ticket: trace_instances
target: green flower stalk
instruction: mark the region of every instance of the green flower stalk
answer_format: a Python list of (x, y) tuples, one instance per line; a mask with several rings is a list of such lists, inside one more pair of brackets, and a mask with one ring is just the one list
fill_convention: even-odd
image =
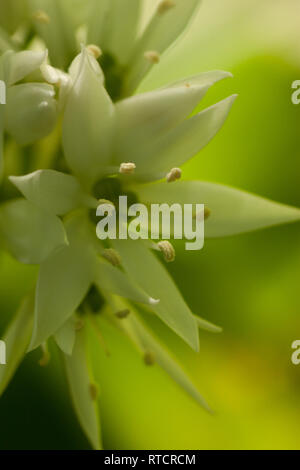
[[(157, 363), (202, 406), (209, 410), (205, 400), (172, 356), (154, 335), (139, 313), (139, 305), (159, 318), (195, 351), (199, 350), (199, 328), (218, 333), (221, 329), (193, 314), (163, 264), (175, 260), (175, 248), (158, 232), (157, 244), (144, 240), (99, 240), (96, 235), (96, 210), (100, 202), (106, 201), (118, 209), (118, 197), (125, 194), (130, 201), (151, 204), (205, 204), (206, 237), (222, 237), (300, 220), (300, 210), (225, 186), (199, 181), (182, 181), (182, 165), (201, 151), (222, 127), (236, 98), (235, 94), (195, 115), (194, 110), (214, 83), (232, 76), (227, 72), (213, 71), (186, 78), (154, 91), (132, 95), (152, 67), (163, 58), (162, 54), (184, 31), (198, 9), (200, 0), (161, 0), (144, 23), (140, 20), (148, 0), (28, 0), (25, 24), (26, 34), (18, 36), (23, 51), (5, 51), (0, 60), (0, 78), (7, 86), (7, 103), (0, 108), (0, 137), (4, 150), (4, 165), (0, 212), (0, 245), (22, 263), (41, 265), (34, 295), (28, 294), (5, 336), (8, 348), (7, 366), (0, 369), (0, 395), (5, 388), (26, 352), (41, 347), (43, 354), (40, 364), (45, 366), (49, 359), (47, 343), (52, 337), (61, 352), (75, 409), (82, 427), (94, 448), (101, 448), (98, 387), (93, 378), (95, 347), (91, 348), (91, 337), (98, 336), (97, 353), (103, 346), (101, 322), (108, 321), (124, 332), (136, 347), (147, 367)], [(13, 140), (20, 151), (15, 173), (10, 173), (5, 151)], [(20, 25), (1, 21), (11, 44), (15, 43), (16, 31)], [(24, 161), (30, 152), (36, 156), (39, 150), (38, 157), (30, 159), (24, 176)]]

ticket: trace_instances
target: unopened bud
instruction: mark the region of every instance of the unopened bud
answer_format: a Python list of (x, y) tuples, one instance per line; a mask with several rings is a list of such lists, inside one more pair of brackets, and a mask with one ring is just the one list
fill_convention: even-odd
[(102, 257), (104, 258), (114, 266), (117, 267), (121, 265), (121, 258), (119, 254), (116, 250), (109, 248), (110, 249), (105, 249), (102, 253)]
[(182, 170), (179, 168), (174, 168), (167, 174), (166, 178), (168, 183), (174, 182), (180, 179), (182, 175)]
[(173, 262), (175, 259), (176, 253), (174, 248), (172, 244), (168, 241), (162, 241), (157, 244), (157, 245), (159, 249), (163, 254), (166, 262)]
[(129, 162), (127, 163), (122, 163), (120, 166), (119, 173), (122, 174), (130, 174), (134, 173), (135, 169), (136, 169), (136, 165), (133, 163)]
[(154, 64), (158, 64), (160, 61), (160, 56), (158, 52), (154, 51), (146, 51), (144, 55), (145, 59), (147, 59), (150, 63)]

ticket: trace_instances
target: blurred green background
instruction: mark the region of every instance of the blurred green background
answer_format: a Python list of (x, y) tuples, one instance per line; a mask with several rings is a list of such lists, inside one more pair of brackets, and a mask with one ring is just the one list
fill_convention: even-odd
[[(101, 411), (105, 449), (300, 449), (298, 427), (300, 416), (300, 368), (291, 363), (291, 343), (300, 337), (300, 306), (299, 285), (300, 263), (300, 228), (299, 224), (222, 240), (208, 240), (202, 252), (184, 252), (179, 245), (177, 260), (169, 269), (194, 312), (222, 326), (225, 331), (220, 335), (200, 333), (201, 351), (196, 355), (158, 321), (151, 324), (177, 356), (215, 411), (212, 417), (201, 409), (156, 366), (147, 369), (126, 338), (107, 327), (106, 335), (111, 357), (99, 357), (97, 372), (101, 386)], [(224, 69), (233, 72), (234, 78), (218, 85), (210, 92), (202, 106), (210, 104), (232, 93), (238, 93), (239, 97), (224, 128), (207, 148), (184, 169), (184, 179), (202, 179), (233, 185), (285, 203), (300, 206), (300, 107), (291, 103), (291, 83), (300, 77), (300, 1), (294, 0), (206, 0), (189, 33), (168, 53), (140, 89), (148, 90), (178, 78), (213, 69)], [(28, 356), (0, 402), (0, 449), (82, 449), (89, 448), (73, 413), (62, 371), (54, 357), (48, 368), (38, 367), (39, 351)], [(6, 255), (0, 255), (0, 335), (22, 296), (34, 283), (37, 268), (20, 266)]]

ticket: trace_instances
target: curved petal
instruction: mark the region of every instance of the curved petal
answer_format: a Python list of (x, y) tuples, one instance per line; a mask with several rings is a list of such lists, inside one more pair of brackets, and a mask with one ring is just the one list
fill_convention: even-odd
[(150, 307), (158, 316), (163, 321), (176, 333), (190, 345), (194, 349), (198, 352), (199, 346), (198, 332), (196, 322), (191, 312), (174, 283), (171, 277), (151, 251), (146, 246), (141, 240), (134, 241), (129, 239), (127, 240), (117, 240), (113, 241), (114, 246), (121, 256), (124, 267), (128, 273), (146, 292), (150, 292), (157, 299), (161, 301), (156, 305)]
[(133, 282), (120, 270), (108, 264), (99, 261), (96, 266), (96, 275), (95, 282), (100, 289), (106, 290), (114, 294), (118, 295), (122, 297), (127, 298), (136, 302), (152, 305), (158, 302), (145, 293), (140, 287)]
[(78, 307), (87, 293), (94, 278), (94, 254), (90, 248), (82, 231), (81, 221), (76, 218), (72, 218), (66, 225), (67, 234), (70, 245), (61, 249), (46, 260), (41, 266), (36, 291), (36, 295), (34, 325), (33, 333), (30, 346), (30, 350), (35, 349), (52, 335), (71, 317)]
[(300, 209), (295, 208), (268, 200), (258, 196), (229, 187), (218, 184), (196, 181), (180, 181), (173, 184), (163, 183), (152, 184), (141, 186), (137, 189), (137, 193), (140, 199), (148, 204), (159, 203), (163, 203), (171, 204), (175, 203), (184, 204), (205, 204), (210, 211), (210, 214), (205, 223), (205, 236), (209, 238), (221, 237), (243, 233), (277, 225), (298, 221), (300, 220)]
[(85, 332), (84, 330), (77, 333), (76, 341), (72, 356), (64, 355), (64, 359), (67, 378), (74, 407), (80, 423), (83, 429), (94, 449), (99, 450), (101, 447), (101, 434), (99, 418), (99, 412), (97, 400), (93, 396), (91, 392), (91, 386), (93, 386), (93, 378), (91, 372), (91, 368), (89, 363), (85, 341)]
[(112, 136), (112, 130), (114, 111), (114, 107), (103, 85), (103, 74), (96, 60), (88, 54), (86, 50), (83, 50), (78, 75), (73, 87), (68, 96), (65, 112), (63, 126), (63, 144), (66, 157), (68, 164), (75, 174), (87, 184), (92, 184), (105, 169), (105, 165), (110, 157), (110, 151)]
[(38, 69), (42, 65), (45, 60), (47, 56), (47, 51), (23, 51), (15, 53), (9, 50), (3, 57), (4, 76), (7, 86), (10, 86), (20, 81), (33, 72)]
[(59, 330), (55, 333), (54, 338), (57, 344), (62, 351), (63, 352), (68, 355), (72, 355), (73, 350), (75, 342), (76, 336), (75, 326), (75, 322), (74, 318), (69, 318), (65, 323)]
[(94, 0), (90, 12), (90, 16), (88, 24), (88, 42), (96, 44), (102, 48), (103, 52), (111, 54), (115, 58), (119, 64), (126, 65), (133, 50), (137, 35), (138, 22), (140, 14), (141, 0), (131, 0), (129, 5), (125, 0)]
[(131, 94), (151, 68), (152, 64), (144, 58), (144, 53), (148, 51), (155, 51), (161, 54), (178, 38), (187, 27), (200, 5), (201, 0), (174, 0), (174, 6), (169, 9), (163, 9), (160, 4), (155, 11), (149, 23), (138, 42), (131, 58), (128, 74), (125, 87), (125, 95), (127, 96)]
[(0, 207), (0, 236), (9, 252), (21, 262), (27, 264), (39, 264), (45, 260), (49, 255), (67, 243), (66, 236), (62, 222), (55, 216), (45, 212), (31, 203), (22, 199), (7, 202)]
[[(58, 0), (29, 0), (29, 4), (31, 16), (33, 19), (33, 24), (36, 29), (38, 34), (45, 42), (49, 51), (49, 55), (51, 62), (54, 66), (65, 70), (77, 52), (77, 46), (75, 33), (76, 31), (76, 25), (74, 17), (72, 14), (73, 5), (69, 2)], [(48, 18), (48, 21), (38, 21), (38, 18), (35, 18), (35, 14), (41, 11), (46, 14)]]
[(15, 177), (11, 176), (9, 179), (22, 193), (28, 200), (46, 211), (56, 215), (63, 215), (77, 208), (86, 207), (97, 208), (97, 200), (91, 197), (84, 192), (76, 179), (72, 176), (52, 170), (39, 170), (25, 176)]
[(57, 115), (57, 106), (55, 98), (55, 93), (53, 87), (49, 85), (36, 83), (23, 84), (10, 87), (7, 92), (7, 102), (5, 110), (5, 130), (21, 145), (28, 145), (47, 136), (53, 129), (56, 123)]
[(189, 116), (204, 96), (209, 88), (217, 82), (232, 75), (229, 73), (221, 71), (213, 71), (206, 73), (200, 74), (175, 83), (155, 91), (137, 95), (121, 101), (116, 104), (116, 132), (114, 154), (118, 163), (124, 162), (128, 156), (135, 162), (139, 162), (147, 152), (147, 148), (152, 147), (167, 133)]
[(185, 121), (165, 135), (161, 139), (145, 148), (143, 153), (139, 153), (139, 158), (135, 161), (137, 168), (135, 173), (142, 178), (147, 179), (158, 179), (165, 176), (172, 168), (180, 166), (194, 156), (209, 143), (222, 127), (236, 98), (236, 94), (214, 105)]

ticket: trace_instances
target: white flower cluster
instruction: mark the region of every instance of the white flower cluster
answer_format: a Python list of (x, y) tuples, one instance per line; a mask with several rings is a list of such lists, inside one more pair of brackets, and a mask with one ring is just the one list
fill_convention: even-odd
[[(101, 444), (97, 404), (98, 400), (97, 385), (91, 375), (92, 365), (90, 346), (94, 329), (102, 339), (101, 326), (103, 321), (112, 322), (128, 336), (142, 354), (146, 365), (157, 363), (201, 405), (208, 407), (197, 389), (141, 319), (136, 304), (143, 304), (195, 350), (199, 349), (198, 327), (217, 333), (220, 329), (192, 313), (155, 251), (168, 262), (175, 261), (175, 249), (159, 232), (157, 245), (141, 239), (102, 241), (96, 237), (96, 210), (99, 204), (107, 202), (118, 208), (119, 196), (126, 196), (131, 203), (156, 204), (205, 205), (206, 237), (221, 237), (300, 220), (300, 211), (229, 187), (200, 181), (182, 181), (182, 165), (201, 151), (223, 126), (236, 96), (231, 96), (198, 113), (193, 112), (211, 86), (232, 75), (222, 71), (213, 71), (189, 77), (148, 93), (134, 94), (146, 74), (163, 59), (163, 54), (185, 30), (198, 9), (201, 0), (0, 0), (0, 79), (6, 91), (6, 104), (0, 104), (0, 166), (1, 170), (0, 211), (0, 247), (10, 252), (19, 262), (41, 265), (34, 295), (26, 298), (5, 336), (8, 354), (6, 367), (0, 369), (0, 395), (5, 388), (26, 351), (42, 346), (42, 366), (50, 360), (46, 342), (52, 336), (62, 351), (73, 399), (81, 424), (93, 446), (98, 449)], [(96, 348), (101, 355), (102, 340)]]

